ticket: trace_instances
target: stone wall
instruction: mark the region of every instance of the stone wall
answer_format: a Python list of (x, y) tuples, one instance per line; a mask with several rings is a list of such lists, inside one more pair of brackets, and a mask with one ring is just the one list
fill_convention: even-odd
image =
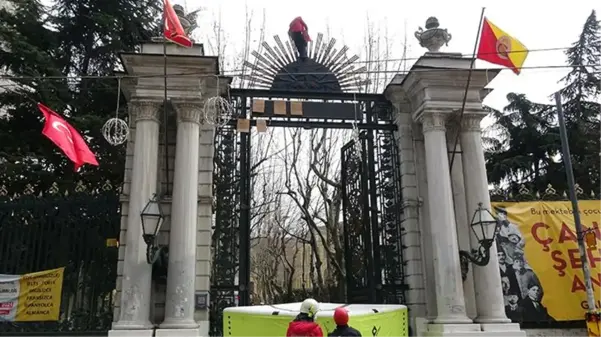
[[(207, 125), (201, 126), (199, 145), (199, 180), (198, 193), (199, 197), (198, 210), (196, 261), (196, 265), (195, 292), (209, 292), (210, 288), (211, 253), (212, 219), (212, 193), (214, 141), (214, 127)], [(194, 319), (200, 324), (201, 336), (208, 336), (209, 326), (209, 315), (208, 310), (196, 310)]]
[(427, 316), (426, 299), (426, 279), (423, 259), (424, 255), (422, 240), (423, 233), (421, 231), (420, 219), (421, 197), (417, 186), (423, 186), (418, 182), (419, 178), (418, 172), (424, 171), (416, 157), (416, 141), (413, 130), (417, 126), (412, 122), (411, 115), (407, 109), (402, 95), (392, 94), (389, 97), (394, 106), (395, 122), (399, 128), (395, 135), (396, 140), (399, 150), (399, 156), (401, 180), (401, 187), (403, 208), (401, 224), (403, 229), (401, 238), (404, 248), (403, 257), (405, 265), (404, 270), (404, 283), (410, 287), (406, 292), (406, 304), (409, 309), (412, 328), (415, 332), (415, 318)]

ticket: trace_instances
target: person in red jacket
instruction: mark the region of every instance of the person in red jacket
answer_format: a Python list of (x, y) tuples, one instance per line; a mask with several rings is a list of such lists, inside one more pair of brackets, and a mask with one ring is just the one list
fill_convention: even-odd
[(286, 334), (287, 337), (323, 337), (323, 332), (320, 326), (314, 321), (315, 315), (319, 309), (319, 305), (317, 301), (309, 298), (302, 302), (300, 312), (292, 322), (290, 322)]
[(303, 60), (308, 58), (307, 49), (307, 44), (311, 39), (308, 33), (308, 28), (306, 24), (300, 16), (297, 16), (290, 24), (288, 33), (290, 37), (293, 41), (299, 53), (299, 59)]

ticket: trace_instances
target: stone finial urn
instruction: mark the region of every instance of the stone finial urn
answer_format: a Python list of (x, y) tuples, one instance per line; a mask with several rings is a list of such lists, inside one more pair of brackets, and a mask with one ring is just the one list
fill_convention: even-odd
[(426, 21), (426, 31), (421, 27), (415, 32), (415, 36), (419, 42), (421, 46), (427, 48), (429, 52), (439, 52), (442, 45), (448, 46), (448, 42), (452, 39), (452, 35), (448, 33), (447, 29), (443, 29), (439, 28), (439, 20), (435, 17), (429, 17)]

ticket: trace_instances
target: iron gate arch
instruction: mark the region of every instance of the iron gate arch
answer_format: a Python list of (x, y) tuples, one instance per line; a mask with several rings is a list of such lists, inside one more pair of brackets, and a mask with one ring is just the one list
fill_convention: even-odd
[[(394, 135), (397, 128), (393, 121), (391, 104), (383, 95), (377, 94), (247, 89), (231, 89), (230, 94), (235, 113), (233, 122), (215, 131), (214, 175), (215, 219), (212, 238), (213, 260), (211, 279), (210, 336), (223, 336), (223, 309), (231, 305), (250, 305), (251, 278), (250, 257), (250, 154), (251, 132), (237, 132), (237, 119), (248, 119), (251, 128), (256, 126), (257, 119), (264, 118), (270, 127), (323, 128), (351, 129), (356, 125), (361, 131), (361, 149), (359, 158), (353, 140), (342, 148), (341, 174), (343, 189), (343, 230), (345, 238), (360, 236), (365, 238), (359, 243), (345, 239), (347, 301), (354, 303), (403, 303), (405, 286), (403, 278), (403, 266), (401, 236), (401, 196), (398, 151)], [(275, 100), (298, 100), (309, 102), (313, 109), (309, 116), (291, 116), (291, 103), (286, 103), (287, 116), (277, 116), (274, 112)], [(345, 118), (335, 118), (332, 114), (337, 112), (336, 104), (352, 104), (359, 113), (357, 124), (348, 111)], [(259, 113), (253, 112), (253, 103), (258, 100), (263, 101), (266, 111)], [(353, 215), (356, 209), (363, 210), (360, 219)], [(362, 188), (351, 188), (356, 181), (361, 181)], [(352, 165), (348, 158), (356, 158), (360, 164)], [(361, 249), (357, 256), (351, 253)]]

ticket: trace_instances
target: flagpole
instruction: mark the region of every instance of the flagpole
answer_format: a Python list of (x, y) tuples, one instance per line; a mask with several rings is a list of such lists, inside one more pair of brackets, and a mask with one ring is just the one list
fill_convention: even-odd
[[(164, 130), (165, 166), (165, 194), (170, 196), (169, 185), (169, 156), (168, 133), (168, 126), (167, 97), (168, 99), (167, 92), (167, 40), (166, 36), (163, 36), (163, 47), (164, 69), (164, 89), (163, 120)], [(163, 27), (163, 31), (167, 23), (167, 19), (166, 15), (167, 11), (167, 1), (164, 1)]]
[(567, 133), (560, 92), (555, 92), (555, 99), (558, 117), (560, 137), (563, 161), (565, 166), (568, 185), (569, 196), (573, 210), (573, 215), (581, 260), (588, 305), (588, 312), (594, 312), (596, 309), (596, 305), (592, 285), (588, 259), (585, 245), (583, 241), (584, 230), (583, 230), (581, 222), (577, 198), (575, 190), (575, 183), (570, 151), (567, 135)]
[(456, 135), (452, 151), (451, 160), (450, 159), (449, 170), (452, 172), (453, 165), (461, 132), (462, 126), (462, 122), (463, 118), (468, 94), (472, 76), (472, 74), (476, 58), (476, 54), (479, 42), (479, 38), (481, 33), (484, 15), (485, 13), (485, 7), (482, 7), (480, 19), (475, 42), (473, 50), (472, 58), (470, 66), (468, 73), (467, 83), (466, 83), (462, 105), (460, 113), (458, 126)]

